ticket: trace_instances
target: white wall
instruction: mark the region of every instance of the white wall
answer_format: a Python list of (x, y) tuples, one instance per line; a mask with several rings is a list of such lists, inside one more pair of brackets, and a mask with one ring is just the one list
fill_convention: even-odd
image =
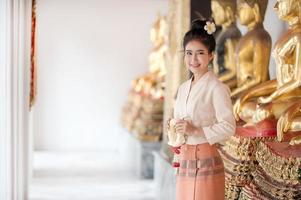
[(37, 5), (37, 43), (38, 89), (37, 100), (34, 110), (33, 122), (34, 144), (36, 150), (107, 150), (111, 151), (118, 150), (118, 146), (122, 143), (126, 133), (120, 126), (119, 121), (122, 107), (126, 100), (129, 87), (132, 79), (148, 70), (148, 56), (152, 46), (149, 36), (150, 29), (157, 16), (158, 12), (166, 13), (168, 1), (163, 0), (38, 0)]

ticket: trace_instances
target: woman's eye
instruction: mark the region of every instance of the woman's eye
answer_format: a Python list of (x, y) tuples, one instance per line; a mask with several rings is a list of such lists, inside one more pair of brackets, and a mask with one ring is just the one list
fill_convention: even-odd
[(203, 52), (199, 52), (198, 55), (203, 55), (204, 53)]
[(192, 55), (192, 53), (190, 52), (186, 52), (186, 55)]

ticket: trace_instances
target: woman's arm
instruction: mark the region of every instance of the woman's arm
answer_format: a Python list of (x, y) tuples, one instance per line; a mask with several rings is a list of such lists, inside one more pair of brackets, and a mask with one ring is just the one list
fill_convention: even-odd
[(231, 136), (235, 134), (236, 124), (232, 109), (232, 104), (230, 96), (230, 90), (226, 86), (222, 84), (218, 84), (213, 90), (212, 101), (214, 109), (215, 115), (217, 122), (210, 126), (204, 127), (202, 129), (203, 133), (205, 136), (209, 144), (214, 144), (225, 140)]

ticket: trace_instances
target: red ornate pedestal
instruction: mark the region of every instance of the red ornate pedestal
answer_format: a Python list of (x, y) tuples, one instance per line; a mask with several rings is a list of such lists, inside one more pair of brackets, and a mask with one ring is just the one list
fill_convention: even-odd
[(243, 137), (249, 138), (268, 137), (275, 137), (277, 134), (277, 129), (276, 131), (277, 124), (277, 120), (273, 119), (268, 119), (253, 125), (237, 125), (236, 135)]
[[(301, 160), (301, 144), (295, 145), (289, 145), (289, 142), (266, 142), (265, 144), (268, 146), (275, 155), (282, 157), (286, 159), (291, 158), (300, 158)], [(287, 140), (291, 139), (290, 138), (289, 136)], [(301, 132), (298, 133), (301, 135)], [(291, 135), (294, 135), (292, 132)]]

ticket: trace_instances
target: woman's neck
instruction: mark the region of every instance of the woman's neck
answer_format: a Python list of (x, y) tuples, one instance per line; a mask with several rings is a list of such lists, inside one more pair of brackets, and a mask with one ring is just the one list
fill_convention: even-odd
[(205, 70), (207, 71), (203, 71), (199, 73), (194, 73), (193, 76), (192, 83), (194, 84), (195, 83), (200, 79), (202, 79), (200, 78), (210, 70)]

